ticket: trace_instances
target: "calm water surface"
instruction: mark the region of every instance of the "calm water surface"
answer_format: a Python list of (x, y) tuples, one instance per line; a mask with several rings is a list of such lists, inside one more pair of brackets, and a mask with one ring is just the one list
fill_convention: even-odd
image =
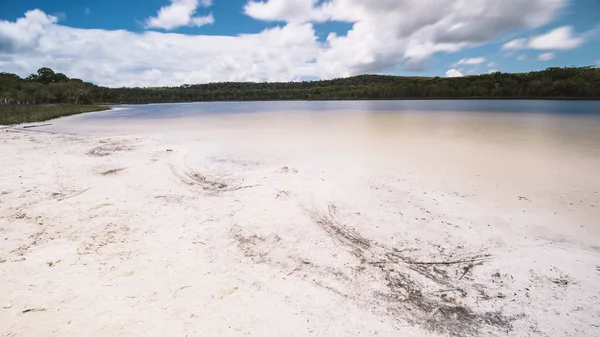
[(600, 101), (454, 101), (377, 101), (205, 103), (120, 106), (111, 111), (83, 114), (51, 121), (51, 126), (35, 130), (93, 135), (148, 135), (163, 142), (165, 148), (175, 149), (193, 167), (206, 168), (208, 158), (235, 158), (239, 160), (268, 162), (272, 160), (308, 170), (338, 172), (345, 183), (360, 179), (375, 179), (385, 175), (397, 178), (418, 173), (415, 184), (431, 184), (430, 189), (473, 190), (472, 194), (494, 203), (519, 203), (517, 196), (525, 196), (552, 209), (570, 208), (564, 219), (570, 223), (593, 224), (599, 231), (600, 190)]
[(227, 130), (236, 135), (246, 132), (253, 132), (270, 137), (296, 136), (303, 137), (319, 137), (325, 134), (353, 135), (353, 139), (396, 139), (411, 137), (422, 137), (447, 141), (463, 138), (484, 142), (524, 145), (536, 144), (551, 148), (577, 146), (593, 153), (600, 153), (600, 101), (457, 100), (433, 100), (429, 101), (324, 101), (218, 102), (114, 106), (113, 110), (72, 116), (52, 121), (52, 125), (44, 131), (57, 132), (95, 134), (166, 133), (187, 131), (206, 135), (217, 131), (221, 134)]
[(564, 114), (573, 115), (600, 115), (600, 101), (564, 101), (524, 100), (437, 100), (423, 101), (415, 100), (413, 101), (295, 101), (245, 102), (213, 102), (191, 103), (132, 105), (125, 105), (117, 106), (115, 110), (98, 114), (92, 114), (84, 115), (86, 119), (141, 118), (170, 118), (193, 117), (215, 114), (246, 113), (275, 112), (281, 113), (302, 111), (307, 112), (411, 112), (415, 111), (428, 112), (487, 112), (520, 113)]

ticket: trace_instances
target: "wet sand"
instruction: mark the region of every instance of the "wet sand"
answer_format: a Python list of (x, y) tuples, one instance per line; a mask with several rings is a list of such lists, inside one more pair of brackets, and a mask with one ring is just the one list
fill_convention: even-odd
[(72, 335), (167, 335), (352, 336), (363, 335), (404, 336), (519, 336), (598, 335), (600, 281), (600, 125), (598, 117), (531, 114), (315, 113), (267, 113), (154, 120), (98, 121), (57, 120), (49, 127), (33, 130), (0, 130), (0, 145), (4, 158), (0, 191), (0, 278), (5, 290), (0, 295), (0, 330), (9, 336)]

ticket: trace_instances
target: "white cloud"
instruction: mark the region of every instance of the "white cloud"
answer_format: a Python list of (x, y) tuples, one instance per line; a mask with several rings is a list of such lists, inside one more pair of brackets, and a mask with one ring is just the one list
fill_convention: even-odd
[(599, 59), (595, 61), (595, 64), (600, 67), (600, 59)]
[(0, 53), (4, 52), (13, 53), (27, 52), (29, 50), (35, 48), (39, 45), (40, 41), (46, 34), (46, 28), (58, 22), (58, 17), (47, 15), (43, 12), (39, 10), (25, 12), (25, 17), (17, 19), (15, 22), (0, 21)]
[(394, 67), (403, 62), (410, 64), (420, 64), (433, 54), (441, 52), (453, 53), (466, 48), (489, 42), (514, 29), (536, 27), (549, 22), (560, 8), (567, 4), (568, 0), (506, 0), (501, 2), (494, 0), (477, 0), (475, 4), (470, 0), (439, 1), (435, 0), (331, 0), (327, 1), (307, 0), (269, 0), (265, 1), (250, 1), (244, 9), (247, 14), (257, 19), (270, 21), (305, 22), (341, 21), (353, 24), (352, 29), (344, 36), (330, 34), (322, 51), (317, 59), (316, 66), (322, 70), (320, 77), (348, 76), (353, 74), (381, 72)]
[(522, 61), (527, 59), (527, 56), (525, 54), (521, 54), (517, 56), (517, 60)]
[[(307, 77), (323, 79), (369, 73), (384, 73), (401, 65), (422, 70), (430, 56), (436, 53), (451, 53), (495, 41), (506, 33), (518, 29), (526, 29), (548, 23), (568, 0), (476, 0), (439, 1), (435, 0), (330, 0), (326, 2), (317, 0), (271, 0), (264, 2), (249, 2), (245, 8), (247, 14), (257, 19), (283, 22), (277, 27), (266, 29), (258, 33), (228, 36), (187, 35), (151, 31), (136, 33), (122, 30), (78, 29), (58, 24), (56, 18), (37, 10), (28, 12), (25, 17), (13, 22), (0, 20), (0, 71), (13, 72), (23, 76), (33, 72), (39, 67), (47, 66), (71, 76), (110, 86), (150, 86), (219, 81), (290, 81)], [(173, 29), (179, 26), (196, 25), (205, 22), (196, 14), (197, 8), (211, 4), (197, 0), (172, 0), (171, 5), (161, 9), (155, 18), (151, 18), (146, 22), (149, 26)], [(314, 26), (314, 22), (339, 21), (350, 23), (353, 27), (344, 35), (330, 34), (325, 41), (319, 41)]]
[(310, 21), (312, 15), (316, 4), (318, 0), (272, 0), (268, 1), (249, 1), (244, 8), (244, 12), (248, 15), (256, 19), (268, 21), (302, 22)]
[(464, 58), (460, 60), (456, 63), (454, 65), (455, 67), (459, 65), (477, 65), (485, 62), (486, 60), (486, 58), (482, 57), (479, 57), (475, 58)]
[(538, 60), (541, 61), (547, 61), (551, 60), (555, 58), (555, 54), (550, 52), (548, 53), (543, 53), (538, 56)]
[(526, 39), (519, 38), (521, 39), (515, 39), (510, 41), (506, 43), (502, 46), (502, 50), (513, 50), (525, 48), (527, 41)]
[(446, 72), (446, 77), (460, 77), (464, 76), (459, 70), (455, 69), (451, 69)]
[(89, 8), (85, 8), (84, 12), (85, 12), (86, 15), (90, 15), (91, 13), (91, 9)]
[(492, 68), (496, 66), (496, 63), (495, 62), (491, 62), (487, 64), (488, 69), (489, 68)]
[(313, 62), (320, 50), (312, 24), (294, 24), (267, 29), (259, 33), (232, 37), (175, 34), (150, 31), (142, 33), (136, 33), (120, 30), (113, 31), (77, 29), (55, 24), (56, 19), (37, 11), (29, 14), (17, 24), (0, 21), (0, 48), (16, 45), (21, 52), (6, 54), (7, 63), (0, 64), (0, 71), (13, 72), (25, 77), (44, 65), (71, 76), (107, 86), (141, 86), (180, 85), (186, 83), (203, 83), (217, 81), (287, 81), (298, 80), (303, 76), (319, 76)]
[(580, 37), (574, 36), (574, 32), (572, 26), (562, 26), (541, 35), (535, 36), (529, 39), (520, 38), (509, 41), (502, 46), (502, 50), (516, 50), (523, 49), (546, 50), (568, 50), (576, 48), (583, 44), (586, 40), (583, 36), (589, 36), (591, 31), (583, 34)]
[(490, 69), (489, 71), (488, 69), (488, 74), (493, 74), (491, 73), (499, 72), (499, 70), (497, 69)]
[(531, 38), (528, 44), (528, 48), (539, 50), (567, 50), (577, 48), (586, 41), (582, 38), (573, 36), (573, 29), (569, 26), (563, 26), (550, 31), (548, 33)]
[(214, 18), (212, 14), (204, 16), (195, 16), (198, 7), (210, 7), (212, 4), (212, 0), (170, 0), (171, 4), (163, 7), (158, 11), (157, 16), (148, 18), (145, 22), (147, 28), (159, 28), (167, 30), (171, 30), (182, 26), (197, 27), (214, 23)]

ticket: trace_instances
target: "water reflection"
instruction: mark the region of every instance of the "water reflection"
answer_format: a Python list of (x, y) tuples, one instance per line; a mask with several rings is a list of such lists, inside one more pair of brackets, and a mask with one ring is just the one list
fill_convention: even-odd
[(245, 133), (252, 137), (337, 138), (343, 141), (385, 148), (412, 145), (436, 144), (427, 151), (436, 151), (452, 143), (470, 142), (492, 146), (529, 148), (535, 151), (550, 152), (567, 150), (584, 155), (597, 155), (600, 150), (600, 102), (586, 101), (456, 101), (341, 101), (319, 102), (250, 102), (165, 104), (121, 106), (112, 111), (78, 115), (54, 121), (48, 131), (79, 133), (125, 134), (132, 132), (200, 132), (204, 134), (229, 130), (238, 135)]
[(384, 176), (393, 182), (413, 174), (415, 184), (426, 184), (433, 190), (463, 191), (493, 204), (503, 203), (512, 207), (523, 207), (516, 196), (524, 196), (549, 209), (569, 209), (564, 217), (573, 223), (590, 223), (597, 227), (597, 223), (600, 201), (600, 102), (518, 101), (405, 101), (399, 102), (276, 102), (173, 104), (126, 107), (122, 110), (78, 115), (52, 121), (52, 126), (38, 130), (84, 134), (117, 135), (149, 135), (171, 146), (175, 144), (190, 162), (202, 163), (202, 154), (241, 156), (246, 160), (269, 162), (274, 159), (286, 165), (296, 165), (311, 172), (336, 172), (343, 184), (352, 185), (356, 179), (378, 179)]
[(256, 113), (274, 112), (278, 113), (293, 112), (318, 112), (322, 113), (333, 112), (408, 112), (412, 111), (431, 112), (496, 112), (521, 114), (532, 113), (582, 115), (600, 115), (600, 102), (592, 101), (548, 101), (538, 100), (534, 101), (522, 100), (439, 100), (423, 101), (416, 100), (414, 101), (294, 101), (272, 102), (214, 102), (163, 104), (133, 105), (123, 105), (112, 111), (102, 113), (74, 116), (75, 119), (102, 119), (175, 118), (186, 118), (217, 114)]

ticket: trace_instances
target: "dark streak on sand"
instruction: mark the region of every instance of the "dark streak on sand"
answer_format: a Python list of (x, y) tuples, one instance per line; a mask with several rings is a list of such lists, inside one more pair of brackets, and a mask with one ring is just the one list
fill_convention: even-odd
[[(490, 312), (478, 313), (466, 305), (461, 304), (456, 299), (427, 292), (423, 282), (419, 280), (422, 276), (441, 287), (456, 287), (456, 282), (448, 275), (456, 275), (461, 277), (474, 267), (473, 263), (482, 263), (491, 257), (487, 254), (473, 256), (461, 260), (439, 261), (416, 261), (408, 257), (403, 256), (399, 250), (369, 240), (337, 221), (335, 217), (337, 210), (336, 206), (330, 202), (327, 213), (313, 211), (312, 216), (314, 221), (338, 242), (348, 247), (360, 261), (360, 270), (367, 270), (378, 279), (384, 280), (388, 290), (375, 292), (375, 304), (383, 305), (388, 313), (395, 318), (402, 319), (416, 325), (421, 325), (431, 331), (456, 336), (475, 336), (480, 334), (481, 327), (485, 325), (509, 332), (512, 328), (511, 319), (498, 312)], [(381, 257), (376, 262), (367, 262), (377, 256)], [(462, 296), (466, 296), (464, 290), (459, 289)], [(468, 269), (460, 268), (467, 263)]]
[[(337, 219), (337, 207), (331, 202), (325, 212), (314, 210), (310, 213), (312, 220), (339, 244), (352, 252), (356, 260), (356, 265), (344, 270), (339, 270), (305, 261), (302, 257), (294, 257), (299, 263), (292, 266), (273, 260), (269, 255), (271, 251), (279, 242), (280, 237), (270, 238), (243, 233), (240, 227), (235, 226), (232, 235), (246, 258), (250, 258), (255, 263), (263, 263), (272, 264), (285, 270), (284, 280), (302, 269), (302, 276), (298, 276), (334, 293), (367, 308), (377, 314), (386, 314), (394, 319), (412, 324), (440, 334), (452, 336), (478, 336), (490, 329), (506, 334), (513, 329), (512, 322), (520, 317), (508, 317), (498, 311), (477, 312), (462, 301), (468, 295), (467, 291), (483, 291), (485, 286), (469, 280), (464, 276), (476, 266), (484, 263), (491, 258), (488, 254), (473, 255), (460, 260), (448, 260), (418, 261), (404, 255), (408, 248), (400, 250), (365, 238), (353, 229), (346, 226)], [(326, 283), (326, 279), (334, 279), (346, 284), (360, 283), (363, 277), (370, 279), (361, 290), (356, 292), (355, 286), (345, 289), (338, 286), (334, 287)], [(385, 286), (383, 288), (376, 286), (377, 283)], [(347, 270), (351, 270), (353, 274), (349, 275)]]

